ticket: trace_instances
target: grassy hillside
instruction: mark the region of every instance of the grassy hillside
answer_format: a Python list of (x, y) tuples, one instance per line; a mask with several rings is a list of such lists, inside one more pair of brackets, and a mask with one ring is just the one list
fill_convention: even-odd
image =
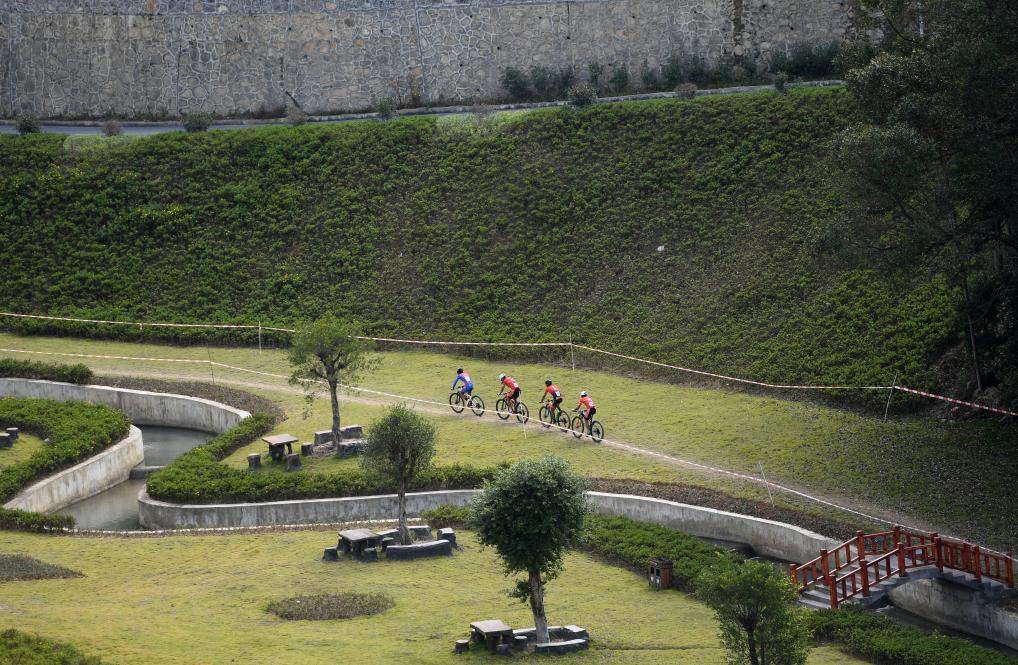
[(959, 338), (954, 294), (927, 275), (878, 274), (844, 248), (841, 238), (851, 216), (830, 181), (823, 145), (852, 118), (851, 100), (843, 90), (798, 90), (788, 96), (766, 93), (684, 101), (663, 100), (506, 115), (479, 129), (469, 121), (422, 119), (154, 136), (110, 145), (108, 149), (68, 150), (59, 136), (0, 137), (0, 263), (0, 306), (8, 310), (170, 320), (241, 320), (283, 323), (330, 309), (362, 318), (377, 332), (450, 338), (567, 339), (771, 380), (887, 383), (895, 376), (921, 387), (939, 382), (928, 368)]

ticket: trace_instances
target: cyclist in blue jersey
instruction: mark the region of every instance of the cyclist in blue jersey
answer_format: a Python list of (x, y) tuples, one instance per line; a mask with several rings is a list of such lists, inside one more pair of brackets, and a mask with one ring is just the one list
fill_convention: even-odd
[(461, 395), (468, 396), (472, 394), (474, 385), (470, 376), (465, 372), (463, 368), (458, 368), (456, 377), (452, 383), (451, 390), (455, 390), (458, 384), (462, 382), (463, 386), (459, 391)]

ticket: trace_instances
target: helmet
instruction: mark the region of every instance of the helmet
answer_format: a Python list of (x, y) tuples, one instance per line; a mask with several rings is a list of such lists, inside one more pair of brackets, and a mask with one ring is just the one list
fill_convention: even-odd
[(457, 374), (460, 374), (464, 372), (464, 369), (461, 367), (456, 370)]
[(499, 374), (499, 379), (500, 381), (505, 379), (506, 378), (506, 374), (502, 373)]
[(545, 385), (547, 386), (551, 386), (553, 382), (550, 378), (545, 380)]
[(589, 395), (588, 394), (587, 391), (581, 391), (580, 395), (581, 397), (585, 397)]

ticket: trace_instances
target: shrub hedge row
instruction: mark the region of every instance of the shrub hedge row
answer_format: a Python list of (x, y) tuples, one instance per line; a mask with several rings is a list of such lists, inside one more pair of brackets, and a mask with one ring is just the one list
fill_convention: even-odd
[[(897, 375), (903, 384), (937, 385), (936, 357), (960, 340), (959, 294), (935, 275), (867, 269), (870, 262), (844, 241), (858, 212), (840, 192), (828, 163), (828, 142), (856, 117), (851, 97), (843, 89), (795, 90), (786, 95), (767, 93), (596, 105), (567, 111), (547, 109), (502, 118), (481, 127), (426, 118), (199, 133), (170, 132), (131, 141), (99, 154), (69, 154), (57, 135), (0, 136), (0, 263), (8, 269), (0, 285), (0, 301), (13, 310), (134, 320), (270, 322), (281, 325), (329, 311), (363, 320), (373, 333), (468, 339), (549, 341), (569, 330), (574, 340), (677, 364), (748, 375), (764, 380), (883, 384)], [(223, 341), (256, 345), (258, 332), (159, 329), (5, 320), (0, 325), (20, 331)], [(562, 307), (562, 294), (587, 293), (591, 307)], [(517, 272), (512, 290), (499, 275), (505, 265)]]
[(73, 517), (65, 515), (50, 515), (13, 509), (0, 508), (0, 530), (8, 530), (38, 532), (51, 532), (74, 527), (75, 521)]
[(964, 639), (952, 637), (937, 633), (930, 634), (900, 624), (887, 617), (849, 608), (834, 610), (824, 610), (808, 613), (807, 620), (816, 641), (835, 641), (847, 652), (885, 665), (1015, 665), (1016, 659), (990, 649), (976, 645)]
[(1, 358), (0, 363), (0, 377), (12, 377), (58, 381), (76, 384), (89, 384), (93, 379), (93, 374), (90, 368), (83, 364), (56, 364)]
[(102, 661), (97, 657), (85, 655), (74, 646), (38, 636), (32, 635), (13, 629), (0, 631), (0, 663), (10, 663), (18, 665), (102, 665)]
[(0, 398), (0, 423), (17, 427), (43, 438), (49, 438), (51, 443), (39, 449), (27, 459), (0, 469), (0, 502), (8, 500), (24, 487), (33, 481), (79, 462), (98, 453), (126, 436), (130, 423), (123, 413), (107, 406), (76, 402), (60, 402), (31, 398)]
[[(250, 502), (367, 495), (391, 492), (392, 488), (383, 480), (365, 475), (359, 468), (342, 470), (327, 474), (304, 471), (293, 473), (255, 473), (230, 467), (219, 461), (241, 446), (246, 445), (272, 429), (274, 421), (268, 414), (255, 414), (231, 430), (192, 450), (148, 478), (148, 494), (155, 499), (178, 503)], [(451, 465), (432, 469), (421, 477), (412, 489), (421, 490), (458, 489), (479, 487), (484, 480), (493, 476), (494, 468), (480, 468), (463, 465)]]

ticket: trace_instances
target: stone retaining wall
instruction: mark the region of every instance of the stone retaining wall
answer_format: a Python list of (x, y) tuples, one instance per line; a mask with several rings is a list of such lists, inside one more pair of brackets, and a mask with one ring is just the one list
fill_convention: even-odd
[[(588, 496), (593, 510), (602, 514), (625, 516), (636, 520), (660, 524), (695, 535), (747, 544), (766, 556), (799, 562), (813, 558), (821, 548), (831, 546), (835, 541), (792, 525), (706, 508), (646, 497), (589, 492)], [(138, 499), (141, 525), (152, 529), (229, 527), (389, 519), (396, 514), (396, 495), (299, 500), (240, 504), (180, 505), (155, 500), (142, 493)], [(481, 490), (452, 490), (407, 494), (408, 514), (416, 515), (441, 505), (466, 506)]]
[(22, 490), (12, 499), (4, 504), (4, 508), (43, 513), (59, 510), (77, 501), (85, 499), (127, 480), (131, 469), (142, 462), (144, 457), (142, 432), (132, 425), (127, 437), (83, 462), (41, 480)]
[(854, 31), (853, 0), (457, 0), (76, 0), (11, 0), (0, 4), (0, 116), (96, 117), (108, 112), (122, 117), (175, 116), (191, 111), (205, 111), (227, 116), (279, 111), (295, 102), (309, 114), (368, 109), (390, 96), (407, 105), (500, 97), (499, 75), (507, 65), (525, 69), (537, 64), (556, 69), (570, 65), (584, 76), (589, 63), (627, 67), (631, 80), (638, 83), (644, 62), (655, 69), (673, 53), (693, 54), (714, 63), (723, 56), (747, 56), (760, 62), (798, 42), (841, 40)]
[(140, 425), (156, 425), (183, 428), (215, 433), (222, 433), (231, 429), (244, 419), (250, 416), (248, 412), (213, 401), (195, 397), (103, 386), (79, 385), (50, 381), (14, 378), (0, 378), (0, 396), (28, 397), (49, 399), (57, 401), (80, 401), (110, 406), (124, 412), (133, 423)]
[(892, 603), (904, 610), (928, 620), (960, 631), (982, 637), (1005, 645), (1013, 649), (1018, 649), (1018, 613), (1005, 610), (995, 604), (987, 603), (980, 593), (969, 588), (946, 580), (917, 580), (891, 590), (889, 596)]

